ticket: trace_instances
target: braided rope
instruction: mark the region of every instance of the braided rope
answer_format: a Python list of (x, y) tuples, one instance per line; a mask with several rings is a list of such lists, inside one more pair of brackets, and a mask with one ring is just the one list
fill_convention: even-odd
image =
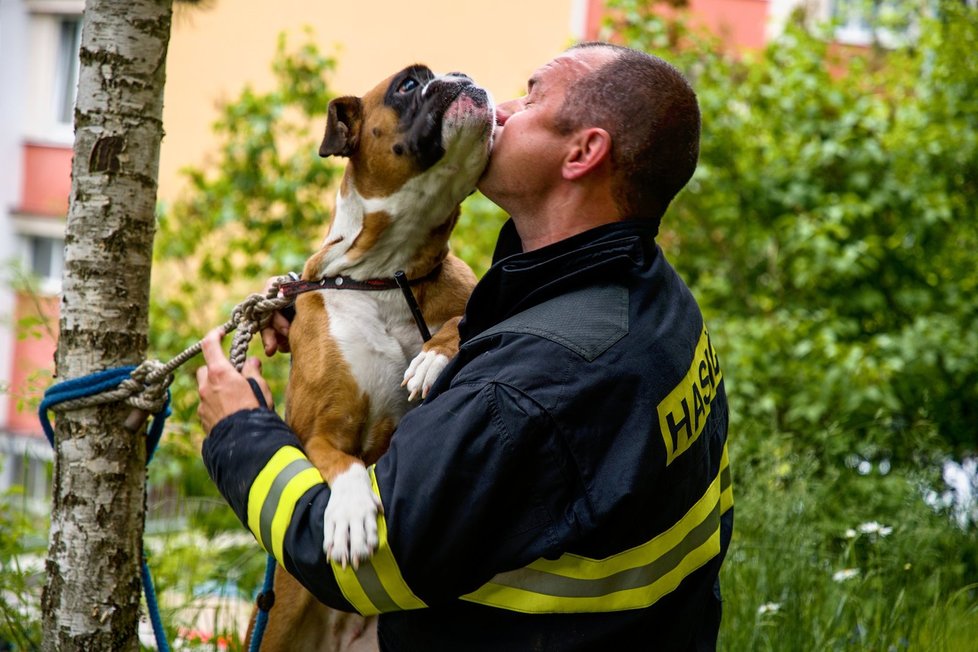
[[(63, 401), (50, 408), (61, 413), (124, 400), (133, 407), (154, 415), (162, 409), (167, 399), (167, 389), (174, 380), (173, 371), (201, 352), (202, 342), (198, 341), (165, 364), (157, 360), (146, 360), (132, 371), (129, 378), (124, 380), (114, 389), (89, 396)], [(248, 346), (254, 334), (266, 327), (275, 312), (290, 305), (293, 299), (278, 296), (279, 284), (291, 279), (284, 276), (274, 279), (265, 295), (255, 293), (248, 296), (233, 309), (231, 318), (223, 324), (222, 328), (226, 334), (236, 330), (229, 356), (232, 363), (240, 372), (246, 359)]]

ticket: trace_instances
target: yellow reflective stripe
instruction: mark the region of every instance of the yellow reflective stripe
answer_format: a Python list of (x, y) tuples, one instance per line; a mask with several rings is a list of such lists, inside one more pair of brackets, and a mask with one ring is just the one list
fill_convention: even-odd
[(478, 590), (462, 598), (469, 601), (526, 613), (604, 612), (647, 607), (678, 587), (682, 580), (720, 553), (719, 519), (721, 507), (722, 473), (718, 474), (704, 494), (674, 526), (646, 543), (604, 559), (596, 560), (568, 553), (555, 560), (539, 559), (525, 568), (499, 574)]
[[(425, 603), (415, 596), (403, 578), (389, 545), (385, 515), (381, 512), (378, 516), (378, 549), (370, 559), (364, 562), (356, 570), (351, 567), (344, 568), (339, 564), (331, 561), (331, 567), (342, 592), (349, 602), (363, 615), (372, 615), (385, 612), (406, 610), (426, 607)], [(375, 474), (375, 465), (368, 468), (374, 493), (379, 497), (380, 493)]]
[(731, 471), (729, 467), (728, 450), (726, 442), (722, 452), (720, 471), (721, 479), (721, 485), (720, 508), (721, 514), (725, 513), (734, 506)]
[[(701, 544), (686, 552), (682, 562), (650, 581), (642, 569), (634, 569), (630, 576), (612, 576), (605, 582), (598, 580), (572, 580), (568, 577), (554, 583), (556, 576), (542, 577), (527, 569), (500, 576), (462, 599), (485, 605), (526, 613), (570, 613), (619, 611), (647, 607), (678, 587), (683, 579), (715, 557), (720, 552), (719, 532), (717, 529)], [(622, 589), (621, 582), (641, 585)], [(511, 584), (502, 584), (500, 580)]]
[(318, 484), (323, 484), (322, 476), (299, 449), (292, 447), (283, 447), (276, 452), (259, 473), (249, 490), (247, 520), (249, 528), (266, 551), (271, 553), (281, 565), (283, 561), (282, 548), (285, 534), (298, 501), (305, 492)]

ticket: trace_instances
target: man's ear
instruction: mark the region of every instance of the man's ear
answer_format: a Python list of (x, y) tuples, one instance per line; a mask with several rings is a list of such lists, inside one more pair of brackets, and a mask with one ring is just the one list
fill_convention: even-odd
[(562, 174), (565, 179), (572, 180), (577, 179), (587, 174), (601, 165), (606, 161), (610, 161), (612, 143), (610, 134), (603, 128), (594, 127), (580, 131), (573, 140), (562, 167)]
[(332, 100), (329, 104), (326, 131), (319, 150), (320, 157), (326, 157), (335, 155), (348, 157), (357, 149), (362, 118), (362, 104), (359, 98), (351, 96), (344, 96)]

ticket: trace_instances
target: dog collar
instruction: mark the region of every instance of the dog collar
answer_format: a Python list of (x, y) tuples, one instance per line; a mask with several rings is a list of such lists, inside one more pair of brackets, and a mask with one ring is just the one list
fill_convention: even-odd
[[(374, 279), (358, 280), (351, 277), (342, 275), (324, 277), (316, 281), (298, 280), (283, 283), (279, 285), (279, 292), (283, 297), (290, 298), (307, 292), (326, 289), (369, 291), (381, 291), (401, 288), (405, 282), (410, 286), (416, 285), (433, 277), (440, 270), (440, 264), (424, 276), (409, 280), (404, 277), (403, 272), (396, 272), (395, 277)], [(405, 280), (398, 282), (398, 275)]]
[(347, 276), (339, 276), (325, 277), (317, 281), (310, 281), (298, 280), (280, 284), (279, 291), (282, 296), (292, 298), (302, 293), (324, 289), (374, 291), (397, 289), (401, 290), (421, 335), (422, 339), (426, 342), (432, 337), (416, 299), (411, 289), (412, 286), (430, 279), (439, 272), (441, 265), (439, 264), (424, 276), (409, 280), (403, 271), (396, 272), (393, 278), (357, 280)]

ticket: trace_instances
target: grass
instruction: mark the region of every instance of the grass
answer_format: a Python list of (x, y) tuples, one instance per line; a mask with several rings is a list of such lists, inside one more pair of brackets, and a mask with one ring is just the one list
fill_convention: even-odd
[[(886, 475), (865, 476), (854, 470), (826, 474), (826, 463), (787, 454), (768, 459), (745, 459), (738, 469), (736, 445), (731, 450), (736, 505), (734, 538), (720, 579), (725, 604), (719, 649), (733, 651), (796, 651), (823, 650), (971, 652), (978, 642), (978, 586), (975, 574), (978, 543), (974, 526), (962, 530), (948, 515), (938, 513), (924, 503), (917, 471), (890, 470)], [(864, 484), (876, 489), (867, 493)]]
[[(978, 640), (978, 527), (973, 523), (963, 528), (948, 514), (928, 506), (922, 497), (940, 471), (888, 463), (869, 472), (823, 454), (800, 454), (790, 437), (739, 427), (730, 442), (736, 506), (734, 536), (721, 576), (724, 610), (719, 646), (723, 651), (793, 651), (970, 652)], [(146, 540), (157, 590), (166, 595), (163, 617), (170, 641), (194, 650), (241, 649), (233, 626), (217, 624), (238, 620), (241, 600), (248, 601), (261, 582), (265, 556), (241, 529), (206, 536), (192, 531), (151, 536)], [(11, 641), (13, 650), (33, 649), (41, 632), (37, 623), (24, 622), (23, 593), (40, 592), (43, 576), (16, 563), (30, 553), (43, 554), (44, 533), (33, 531), (38, 522), (18, 513), (16, 500), (0, 499), (0, 586), (15, 590), (0, 593), (0, 642)], [(228, 586), (238, 595), (221, 597)]]

